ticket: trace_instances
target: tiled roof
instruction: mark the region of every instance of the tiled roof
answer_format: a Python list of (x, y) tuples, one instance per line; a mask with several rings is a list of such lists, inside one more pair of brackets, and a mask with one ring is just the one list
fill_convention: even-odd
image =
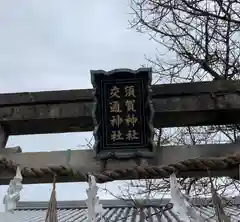
[[(168, 221), (179, 222), (180, 220), (179, 216), (172, 208), (171, 204), (166, 205), (170, 200), (165, 199), (163, 200), (149, 200), (144, 203), (139, 204), (135, 205), (132, 201), (114, 200), (102, 200), (101, 202), (104, 208), (104, 217), (105, 221), (113, 222), (117, 221), (126, 222), (142, 222), (146, 221), (153, 222)], [(84, 201), (59, 201), (58, 204), (58, 209), (57, 213), (59, 222), (87, 222), (87, 214), (86, 205)], [(15, 212), (15, 217), (18, 218), (16, 221), (21, 222), (44, 222), (48, 202), (19, 202), (17, 208)], [(212, 206), (207, 203), (207, 200), (204, 204), (201, 200), (201, 206), (196, 202), (194, 203), (203, 218), (210, 219), (206, 221), (217, 221), (213, 218), (214, 216), (214, 210)], [(226, 213), (231, 216), (231, 221), (236, 221), (236, 222), (240, 220), (240, 209), (238, 203), (235, 203), (230, 206), (224, 208)]]

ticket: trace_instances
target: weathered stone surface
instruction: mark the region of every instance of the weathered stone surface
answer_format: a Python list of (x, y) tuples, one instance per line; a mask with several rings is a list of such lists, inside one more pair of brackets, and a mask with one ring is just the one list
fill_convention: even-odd
[[(231, 155), (235, 153), (239, 153), (240, 149), (239, 144), (208, 144), (206, 145), (182, 146), (166, 146), (157, 148), (153, 159), (145, 160), (146, 164), (154, 166), (167, 165), (190, 159), (212, 157), (218, 157)], [(34, 168), (36, 169), (45, 168), (49, 166), (67, 166), (66, 159), (66, 151), (53, 151), (51, 152), (29, 152), (25, 153), (5, 152), (0, 152), (0, 156), (3, 156), (10, 160), (14, 161), (22, 167)], [(89, 150), (72, 150), (70, 153), (70, 160), (68, 164), (72, 167), (73, 170), (78, 170), (82, 173), (94, 172), (99, 173), (103, 171), (103, 166), (99, 160), (95, 159), (95, 151), (87, 149)], [(118, 170), (135, 167), (137, 163), (133, 160), (108, 160), (105, 166), (105, 170)], [(40, 177), (29, 177), (27, 178), (23, 176), (23, 183), (27, 184), (38, 183), (52, 183), (52, 176), (45, 175)], [(5, 169), (1, 167), (0, 174), (0, 185), (7, 184), (13, 177), (16, 171)], [(215, 171), (211, 171), (211, 176), (229, 176), (236, 177), (239, 175), (238, 166), (234, 169), (230, 169)], [(179, 176), (196, 177), (208, 176), (208, 171), (194, 171), (196, 172), (187, 171), (179, 174)], [(78, 178), (78, 180), (72, 176), (63, 175), (57, 177), (58, 182), (70, 182), (83, 181), (83, 178)], [(120, 180), (123, 178), (117, 178)]]
[[(91, 88), (84, 90), (73, 90), (46, 92), (23, 93), (9, 94), (0, 94), (0, 122), (7, 130), (12, 135), (47, 133), (74, 132), (79, 131), (89, 131), (93, 130), (92, 110), (93, 97)], [(158, 85), (152, 86), (153, 90), (152, 94), (155, 113), (153, 124), (155, 128), (193, 125), (200, 125), (223, 124), (240, 123), (240, 118), (239, 114), (240, 108), (240, 86), (238, 81), (217, 81), (211, 82), (180, 84)]]

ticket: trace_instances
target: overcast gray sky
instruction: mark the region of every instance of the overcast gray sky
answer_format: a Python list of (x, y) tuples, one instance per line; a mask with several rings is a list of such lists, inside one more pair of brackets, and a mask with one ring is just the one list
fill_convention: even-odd
[[(0, 2), (0, 78), (0, 92), (12, 92), (69, 89), (84, 88), (91, 88), (90, 69), (102, 69), (109, 70), (117, 68), (127, 68), (136, 69), (146, 62), (143, 55), (154, 56), (156, 44), (148, 39), (148, 35), (142, 35), (129, 28), (128, 20), (131, 18), (128, 0), (44, 0), (39, 1), (35, 0), (9, 0)], [(10, 137), (7, 147), (20, 145), (24, 152), (78, 149), (77, 145), (86, 143), (84, 139), (92, 137), (92, 132), (80, 133), (24, 136)], [(57, 200), (74, 200), (86, 198), (85, 191), (87, 184), (83, 183), (57, 184)], [(25, 185), (20, 200), (48, 200), (51, 192), (51, 185)], [(0, 196), (1, 200), (8, 187), (2, 185)], [(101, 198), (108, 197), (101, 194)]]

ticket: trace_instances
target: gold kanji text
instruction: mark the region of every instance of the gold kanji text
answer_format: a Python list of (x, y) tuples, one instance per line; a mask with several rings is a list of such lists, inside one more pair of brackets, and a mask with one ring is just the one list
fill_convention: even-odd
[(113, 127), (116, 126), (118, 127), (122, 124), (123, 120), (123, 118), (119, 115), (115, 115), (117, 116), (112, 116), (112, 119), (110, 120), (111, 124)]
[(110, 112), (113, 113), (121, 113), (122, 111), (120, 107), (120, 103), (117, 101), (113, 101), (111, 102), (110, 103)]
[(136, 111), (134, 107), (135, 103), (135, 100), (126, 100), (125, 103), (127, 110), (127, 112), (131, 111), (136, 112)]
[(124, 140), (123, 136), (120, 130), (116, 130), (118, 131), (112, 131), (111, 134), (111, 140), (114, 141)]
[(135, 97), (136, 97), (135, 94), (135, 87), (133, 86), (126, 86), (125, 89), (125, 96), (128, 97), (132, 97), (130, 96)]
[(129, 130), (127, 134), (126, 135), (126, 139), (129, 140), (135, 140), (139, 139), (138, 134), (136, 130)]
[(125, 118), (125, 121), (129, 127), (129, 125), (135, 126), (136, 122), (137, 124), (138, 118), (133, 114), (131, 115), (127, 114), (129, 115)]
[(120, 98), (120, 94), (119, 96), (120, 93), (120, 90), (117, 86), (113, 86), (110, 91), (110, 98)]

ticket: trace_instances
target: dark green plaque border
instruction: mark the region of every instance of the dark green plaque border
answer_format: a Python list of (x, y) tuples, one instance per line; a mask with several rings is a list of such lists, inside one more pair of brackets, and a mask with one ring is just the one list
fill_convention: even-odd
[[(145, 157), (153, 157), (153, 139), (154, 131), (152, 121), (154, 112), (152, 103), (150, 95), (152, 91), (151, 90), (152, 72), (150, 68), (141, 68), (137, 70), (123, 69), (117, 69), (107, 72), (103, 70), (91, 70), (91, 79), (94, 89), (93, 93), (95, 99), (93, 108), (94, 132), (93, 132), (95, 140), (94, 149), (96, 153), (97, 157), (102, 159), (115, 158), (122, 158)], [(144, 91), (143, 96), (145, 97), (142, 101), (145, 108), (144, 110), (146, 115), (144, 115), (144, 121), (146, 126), (144, 130), (146, 134), (146, 143), (139, 145), (124, 146), (116, 147), (117, 146), (108, 147), (104, 146), (103, 134), (104, 126), (103, 122), (105, 121), (102, 114), (103, 110), (102, 103), (104, 99), (105, 93), (102, 87), (103, 87), (104, 83), (111, 82), (112, 84), (114, 80), (116, 84), (124, 81), (135, 82), (140, 82), (141, 80), (143, 81)]]

